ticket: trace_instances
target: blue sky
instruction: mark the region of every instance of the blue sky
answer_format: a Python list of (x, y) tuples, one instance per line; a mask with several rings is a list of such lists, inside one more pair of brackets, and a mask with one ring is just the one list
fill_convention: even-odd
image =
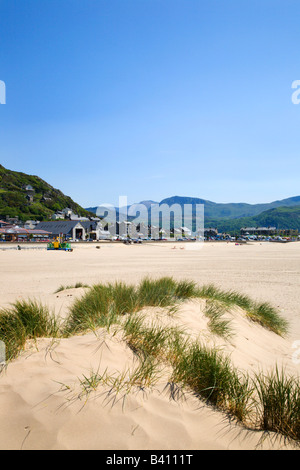
[(219, 202), (267, 202), (300, 194), (299, 180), (300, 166), (300, 106), (292, 103), (292, 82), (300, 78), (299, 56), (300, 32), (299, 24), (300, 4), (298, 0), (23, 0), (0, 0), (0, 79), (6, 83), (6, 105), (0, 105), (0, 163), (10, 169), (38, 175), (85, 207), (97, 205), (104, 202), (116, 204), (120, 195), (126, 195), (130, 203), (151, 199), (158, 201), (172, 195), (195, 196)]

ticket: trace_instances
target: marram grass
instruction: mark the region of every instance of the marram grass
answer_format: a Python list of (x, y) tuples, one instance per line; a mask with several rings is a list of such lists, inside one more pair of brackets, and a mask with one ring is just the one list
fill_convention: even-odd
[(235, 291), (224, 291), (213, 285), (207, 285), (198, 289), (196, 293), (196, 297), (218, 301), (229, 307), (233, 307), (235, 306), (239, 307), (245, 311), (248, 318), (255, 322), (257, 322), (268, 329), (279, 335), (284, 336), (288, 330), (288, 324), (286, 320), (282, 318), (276, 308), (266, 302), (258, 302), (253, 300), (245, 294), (241, 294)]
[(228, 307), (221, 302), (214, 300), (208, 299), (205, 306), (204, 311), (205, 316), (208, 318), (208, 327), (212, 333), (217, 335), (225, 339), (229, 340), (233, 336), (233, 332), (230, 319), (224, 317), (228, 312)]
[(135, 311), (137, 306), (137, 298), (135, 288), (122, 283), (116, 283), (114, 284), (99, 284), (94, 286), (82, 297), (76, 300), (70, 309), (70, 313), (64, 326), (64, 334), (68, 336), (91, 329), (96, 329), (102, 327), (106, 327), (111, 324), (118, 323), (119, 317), (127, 313)]
[(43, 337), (56, 337), (59, 333), (59, 325), (54, 315), (50, 314), (49, 309), (36, 301), (26, 300), (16, 302), (10, 309), (0, 311), (0, 340), (5, 343), (6, 351), (6, 361), (13, 359), (24, 349), (27, 340)]
[(255, 422), (255, 429), (273, 431), (296, 441), (300, 441), (300, 387), (298, 378), (285, 376), (283, 372), (276, 371), (268, 375), (258, 374), (252, 380), (232, 366), (230, 359), (215, 349), (210, 349), (198, 341), (191, 340), (181, 328), (164, 328), (157, 324), (147, 322), (146, 316), (140, 313), (143, 308), (148, 306), (173, 307), (184, 300), (191, 298), (207, 299), (206, 313), (211, 331), (226, 338), (232, 334), (230, 325), (223, 315), (229, 308), (237, 306), (244, 310), (248, 318), (259, 323), (270, 330), (282, 336), (287, 332), (287, 323), (271, 305), (254, 301), (247, 296), (234, 291), (226, 292), (212, 285), (200, 287), (189, 281), (177, 281), (168, 277), (158, 279), (144, 279), (136, 286), (123, 283), (101, 284), (93, 286), (80, 298), (73, 303), (66, 321), (61, 326), (46, 307), (35, 301), (18, 301), (10, 308), (0, 310), (0, 339), (6, 346), (7, 360), (14, 359), (25, 347), (27, 340), (43, 337), (60, 338), (100, 328), (109, 329), (116, 325), (123, 333), (123, 338), (136, 355), (139, 362), (138, 367), (130, 373), (130, 383), (124, 375), (109, 379), (107, 374), (102, 375), (96, 374), (84, 378), (81, 384), (84, 395), (88, 395), (100, 385), (109, 386), (111, 391), (126, 389), (126, 394), (134, 385), (141, 388), (153, 385), (161, 374), (161, 366), (166, 366), (172, 369), (170, 381), (190, 390), (199, 397), (217, 408), (227, 412), (243, 423)]
[(184, 349), (174, 365), (172, 381), (190, 389), (201, 398), (220, 409), (227, 410), (233, 415), (241, 421), (245, 421), (248, 417), (250, 406), (251, 389), (249, 389), (249, 382), (248, 378), (241, 375), (233, 368), (228, 357), (222, 355), (215, 349), (210, 349), (198, 342), (194, 342)]
[(294, 440), (300, 441), (300, 383), (298, 378), (287, 376), (284, 371), (276, 367), (275, 371), (267, 375), (261, 373), (256, 375), (254, 383), (257, 394), (256, 409), (257, 426), (262, 429), (279, 433)]
[(78, 282), (74, 285), (65, 285), (67, 286), (62, 285), (53, 293), (58, 293), (64, 291), (64, 290), (73, 289), (82, 288), (86, 288), (90, 287), (88, 285), (81, 282)]
[[(119, 317), (127, 313), (134, 313), (139, 311), (143, 308), (152, 306), (159, 307), (172, 307), (186, 299), (195, 298), (203, 298), (223, 306), (223, 310), (236, 306), (244, 310), (248, 318), (258, 323), (279, 335), (283, 335), (287, 333), (288, 326), (286, 320), (281, 317), (276, 309), (268, 303), (257, 303), (247, 296), (234, 291), (226, 292), (212, 285), (198, 287), (193, 281), (177, 281), (169, 277), (164, 277), (157, 279), (144, 278), (137, 286), (122, 283), (108, 284), (99, 284), (94, 286), (81, 298), (77, 300), (71, 308), (70, 314), (65, 327), (66, 335), (106, 326), (107, 320), (111, 325), (115, 320), (117, 324)], [(221, 317), (221, 309), (210, 308), (211, 327), (216, 333), (225, 336), (230, 336), (230, 325), (228, 321)]]

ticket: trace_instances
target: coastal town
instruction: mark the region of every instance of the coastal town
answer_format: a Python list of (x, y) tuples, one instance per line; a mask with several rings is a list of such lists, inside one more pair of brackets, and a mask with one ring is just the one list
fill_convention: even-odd
[(108, 224), (99, 217), (80, 217), (68, 207), (57, 213), (53, 214), (51, 221), (28, 220), (24, 222), (17, 217), (12, 218), (8, 216), (4, 220), (0, 220), (0, 242), (47, 242), (60, 237), (69, 242), (118, 241), (128, 242), (165, 241), (196, 241), (196, 239), (219, 241), (295, 241), (300, 239), (299, 230), (280, 230), (275, 227), (242, 227), (239, 234), (219, 233), (216, 227), (206, 227), (195, 237), (189, 228), (184, 226), (171, 229), (168, 237), (164, 229), (153, 225), (126, 220), (118, 221)]

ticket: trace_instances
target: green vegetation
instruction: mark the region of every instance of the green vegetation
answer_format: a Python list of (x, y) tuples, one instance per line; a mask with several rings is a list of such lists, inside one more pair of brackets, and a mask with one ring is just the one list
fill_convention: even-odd
[(140, 357), (145, 359), (150, 356), (153, 358), (163, 357), (166, 346), (170, 337), (171, 329), (165, 327), (159, 326), (154, 323), (150, 325), (146, 326), (146, 316), (139, 314), (132, 314), (134, 315), (129, 315), (124, 323), (122, 323), (123, 338), (134, 352)]
[(71, 335), (91, 329), (96, 329), (102, 327), (107, 327), (118, 322), (119, 316), (129, 312), (134, 312), (137, 306), (134, 286), (128, 286), (122, 283), (114, 284), (101, 284), (93, 286), (82, 298), (76, 300), (71, 308), (69, 317), (64, 328), (64, 333), (66, 336)]
[[(97, 370), (96, 372), (92, 370), (89, 376), (85, 375), (80, 380), (80, 391), (78, 398), (85, 398), (86, 402), (91, 393), (97, 391), (99, 386), (105, 387), (108, 390), (105, 401), (115, 403), (120, 395), (124, 398), (135, 389), (148, 389), (156, 384), (161, 377), (162, 373), (160, 363), (150, 358), (144, 360), (139, 362), (137, 366), (132, 369), (127, 369), (120, 373), (109, 374), (106, 368), (102, 374)], [(69, 389), (69, 387), (63, 384), (65, 388)]]
[(66, 326), (66, 331), (72, 334), (92, 328), (103, 327), (116, 321), (121, 314), (139, 312), (142, 308), (151, 306), (162, 307), (175, 307), (177, 303), (189, 298), (202, 298), (220, 303), (217, 309), (215, 304), (206, 312), (210, 317), (216, 329), (217, 322), (224, 335), (230, 335), (229, 322), (220, 318), (224, 312), (224, 308), (236, 306), (242, 308), (251, 320), (259, 323), (277, 334), (282, 335), (287, 334), (287, 323), (270, 304), (255, 302), (247, 296), (234, 291), (226, 292), (212, 285), (198, 287), (191, 281), (177, 281), (169, 277), (164, 277), (157, 280), (147, 278), (141, 281), (137, 288), (122, 283), (110, 284), (99, 284), (94, 286), (81, 298), (74, 302)]
[(27, 340), (33, 339), (34, 340), (41, 337), (55, 337), (59, 335), (59, 325), (54, 316), (50, 314), (49, 310), (44, 306), (34, 301), (18, 301), (9, 309), (0, 311), (0, 340), (4, 342), (6, 347), (6, 357), (7, 361), (13, 359), (24, 349)]
[(0, 340), (5, 342), (8, 360), (15, 358), (25, 347), (27, 340), (35, 340), (41, 337), (62, 338), (102, 327), (115, 334), (119, 333), (133, 352), (138, 362), (134, 368), (109, 375), (106, 369), (104, 372), (94, 371), (80, 379), (80, 393), (77, 398), (87, 398), (100, 386), (106, 387), (106, 398), (115, 402), (120, 394), (124, 397), (133, 390), (153, 387), (162, 376), (168, 374), (168, 380), (171, 396), (176, 397), (174, 390), (190, 391), (208, 404), (231, 415), (250, 429), (273, 431), (297, 442), (300, 441), (300, 387), (298, 378), (285, 376), (284, 371), (266, 374), (260, 373), (252, 377), (248, 374), (242, 373), (231, 364), (230, 358), (224, 355), (217, 349), (207, 347), (201, 339), (192, 339), (181, 327), (167, 327), (160, 324), (158, 319), (152, 321), (144, 307), (172, 308), (187, 298), (201, 298), (206, 300), (205, 314), (209, 317), (211, 331), (226, 338), (232, 334), (230, 324), (222, 317), (231, 307), (240, 307), (245, 311), (247, 316), (279, 334), (284, 334), (288, 325), (269, 304), (255, 302), (246, 296), (233, 291), (225, 292), (211, 285), (200, 287), (189, 281), (176, 281), (171, 278), (166, 277), (161, 279), (145, 279), (137, 286), (127, 285), (122, 283), (94, 285), (71, 306), (69, 315), (64, 323), (59, 324), (47, 308), (34, 301), (18, 301), (9, 309), (0, 311)]
[[(205, 227), (212, 227), (217, 228), (219, 233), (229, 233), (233, 235), (239, 235), (241, 227), (262, 227), (275, 227), (279, 230), (300, 230), (300, 196), (285, 199), (263, 204), (229, 203), (217, 203), (199, 198), (174, 196), (163, 200), (158, 204), (164, 205), (165, 204), (171, 206), (176, 205), (184, 209), (184, 226), (188, 223), (192, 223), (194, 217), (191, 208), (198, 204), (204, 204)], [(182, 220), (176, 220), (177, 225), (182, 225)], [(185, 206), (189, 205), (189, 208), (185, 208)]]
[[(170, 312), (179, 303), (188, 298), (202, 298), (207, 300), (205, 313), (210, 319), (209, 325), (213, 332), (224, 337), (230, 337), (232, 333), (229, 320), (223, 318), (224, 313), (231, 307), (237, 306), (243, 309), (249, 319), (258, 323), (279, 335), (284, 335), (287, 331), (287, 322), (280, 316), (275, 308), (267, 303), (258, 303), (246, 296), (233, 291), (226, 292), (212, 285), (199, 287), (189, 281), (176, 281), (172, 278), (164, 277), (160, 279), (143, 279), (137, 287), (123, 283), (107, 284), (100, 284), (90, 287), (88, 291), (71, 306), (69, 315), (63, 326), (59, 329), (54, 317), (50, 315), (48, 309), (32, 301), (17, 302), (12, 308), (0, 311), (0, 339), (7, 343), (7, 348), (13, 351), (12, 358), (24, 346), (26, 339), (56, 334), (64, 337), (103, 327), (108, 328), (115, 324), (120, 324), (121, 319), (126, 313), (130, 315), (123, 327), (128, 339), (133, 328), (140, 329), (141, 317), (135, 315), (145, 307), (168, 307)], [(151, 333), (159, 337), (162, 347), (168, 339), (169, 332), (167, 328), (163, 332), (153, 328)], [(88, 286), (82, 283), (76, 283), (75, 288)], [(60, 287), (56, 292), (73, 286)], [(141, 336), (145, 336), (145, 332), (141, 329)], [(18, 346), (14, 348), (14, 337)]]
[(200, 397), (216, 407), (227, 411), (241, 421), (245, 422), (248, 418), (251, 410), (250, 401), (252, 390), (249, 386), (249, 378), (240, 374), (231, 366), (230, 359), (220, 354), (217, 350), (208, 348), (197, 342), (192, 342), (177, 357), (172, 378), (173, 382), (189, 388)]
[(279, 335), (283, 336), (287, 333), (288, 325), (285, 319), (281, 317), (276, 309), (268, 303), (264, 302), (263, 303), (254, 301), (249, 297), (243, 294), (241, 294), (235, 291), (224, 291), (212, 285), (207, 285), (199, 289), (196, 296), (220, 302), (222, 304), (228, 307), (239, 307), (245, 311), (248, 318), (258, 323)]
[(80, 288), (86, 288), (90, 287), (88, 285), (81, 282), (78, 282), (74, 285), (69, 285), (65, 286), (61, 285), (54, 293), (58, 293), (64, 291), (64, 290)]
[[(72, 199), (50, 185), (37, 176), (28, 175), (24, 173), (8, 170), (0, 165), (0, 219), (7, 216), (16, 217), (23, 221), (32, 219), (37, 220), (47, 220), (51, 218), (52, 214), (67, 207), (71, 208), (75, 212), (82, 216), (92, 215), (72, 200)], [(28, 184), (34, 189), (33, 202), (29, 202), (26, 198), (27, 193), (25, 188)]]
[(215, 218), (207, 217), (205, 220), (205, 226), (217, 227), (219, 232), (235, 233), (239, 234), (241, 227), (275, 227), (279, 230), (300, 230), (300, 207), (299, 206), (280, 207), (267, 210), (253, 217), (245, 217), (232, 219), (230, 218)]
[[(0, 218), (11, 217), (17, 217), (24, 221), (29, 219), (42, 220), (49, 220), (54, 213), (68, 207), (81, 216), (93, 216), (96, 208), (85, 209), (68, 197), (37, 176), (9, 170), (0, 165)], [(239, 233), (240, 228), (246, 226), (274, 226), (280, 229), (287, 229), (300, 230), (300, 197), (291, 198), (267, 204), (248, 204), (242, 203), (220, 204), (197, 198), (175, 196), (164, 200), (159, 204), (178, 204), (182, 207), (186, 204), (204, 204), (205, 210), (205, 226), (217, 227), (219, 232)], [(24, 188), (29, 185), (34, 189), (32, 202), (27, 200), (27, 192)], [(193, 215), (185, 212), (185, 221), (189, 220)]]
[(231, 327), (231, 323), (230, 319), (224, 317), (228, 312), (228, 308), (220, 302), (213, 300), (207, 300), (206, 307), (205, 305), (204, 313), (209, 319), (208, 326), (211, 332), (225, 339), (229, 339), (233, 336), (233, 332)]
[[(300, 196), (298, 196), (263, 204), (232, 203), (217, 203), (199, 198), (174, 196), (163, 200), (159, 203), (170, 205), (177, 204), (181, 206), (188, 205), (203, 204), (205, 212), (206, 222), (210, 220), (215, 221), (227, 221), (232, 220), (233, 224), (236, 219), (255, 220), (260, 214), (269, 212), (274, 209), (281, 208), (287, 209), (290, 208), (292, 209), (300, 206)], [(272, 223), (267, 225), (273, 225)]]
[(282, 369), (281, 371), (276, 367), (275, 371), (268, 375), (260, 374), (256, 376), (255, 385), (257, 393), (256, 409), (257, 411), (256, 416), (258, 421), (257, 426), (262, 429), (275, 432), (280, 433), (289, 438), (300, 441), (300, 385), (298, 380), (293, 377), (287, 377)]

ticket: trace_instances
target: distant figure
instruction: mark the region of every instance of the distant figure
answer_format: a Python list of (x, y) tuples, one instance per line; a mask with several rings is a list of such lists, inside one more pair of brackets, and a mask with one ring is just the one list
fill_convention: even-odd
[(17, 247), (17, 250), (21, 250), (21, 246), (19, 244)]

